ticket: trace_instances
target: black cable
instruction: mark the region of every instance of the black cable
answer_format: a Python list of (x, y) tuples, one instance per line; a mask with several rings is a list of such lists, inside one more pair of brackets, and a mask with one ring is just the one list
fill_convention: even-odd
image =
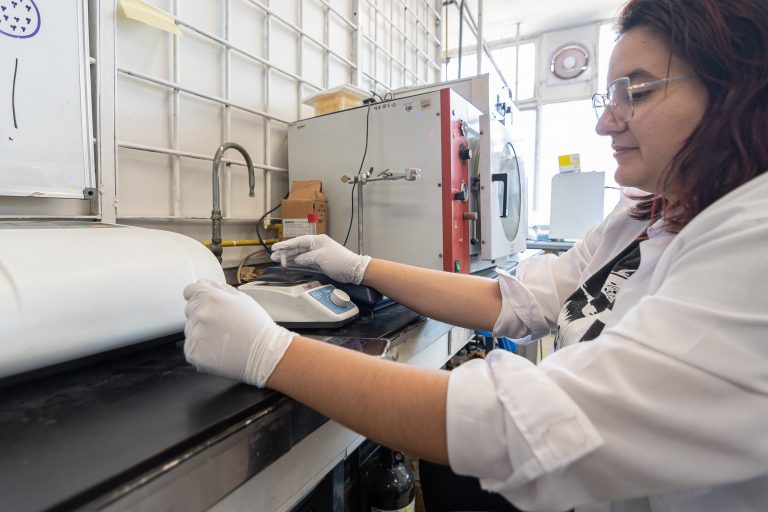
[[(259, 231), (261, 225), (266, 216), (273, 212), (281, 206), (281, 203), (279, 203), (270, 210), (264, 213), (259, 220), (257, 224), (256, 231), (257, 237), (262, 247), (270, 254), (272, 254), (272, 250), (265, 244), (261, 235)], [(287, 192), (283, 199), (287, 199), (289, 194)]]
[[(357, 174), (358, 178), (360, 177), (367, 153), (369, 138), (369, 120), (371, 108), (370, 105), (367, 107), (365, 137), (365, 144), (363, 156)], [(343, 245), (346, 246), (351, 230), (354, 214), (354, 193), (355, 189), (358, 184), (357, 182), (353, 183), (351, 201), (351, 208), (350, 219), (346, 236)]]
[(346, 236), (343, 245), (346, 246), (351, 230), (353, 220), (354, 212), (354, 197), (355, 189), (358, 183), (353, 183), (351, 195), (351, 208), (350, 219)]

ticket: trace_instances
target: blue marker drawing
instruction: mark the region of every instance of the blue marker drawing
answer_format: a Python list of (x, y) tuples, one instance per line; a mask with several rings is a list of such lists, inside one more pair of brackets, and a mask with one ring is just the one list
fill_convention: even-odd
[[(33, 0), (0, 0), (0, 34), (19, 39), (27, 39), (33, 37), (39, 32), (41, 24), (41, 18), (39, 10), (37, 6)], [(18, 124), (16, 114), (15, 97), (19, 63), (18, 58), (15, 57), (11, 99), (14, 125), (14, 128), (18, 129)]]

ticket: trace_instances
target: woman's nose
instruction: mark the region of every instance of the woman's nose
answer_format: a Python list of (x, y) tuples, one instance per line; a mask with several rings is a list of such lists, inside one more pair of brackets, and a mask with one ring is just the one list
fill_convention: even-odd
[(626, 121), (618, 121), (611, 107), (606, 107), (602, 112), (597, 122), (595, 130), (598, 135), (604, 136), (623, 131), (627, 125)]

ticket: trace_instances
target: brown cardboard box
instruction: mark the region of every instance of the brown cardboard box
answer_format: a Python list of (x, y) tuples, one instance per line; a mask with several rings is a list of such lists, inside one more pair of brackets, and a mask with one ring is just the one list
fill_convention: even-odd
[(281, 216), (284, 221), (287, 219), (300, 219), (306, 221), (308, 213), (316, 213), (318, 217), (316, 228), (316, 234), (327, 234), (327, 199), (325, 195), (322, 191), (322, 181), (318, 180), (307, 180), (303, 181), (293, 181), (288, 198), (281, 201)]

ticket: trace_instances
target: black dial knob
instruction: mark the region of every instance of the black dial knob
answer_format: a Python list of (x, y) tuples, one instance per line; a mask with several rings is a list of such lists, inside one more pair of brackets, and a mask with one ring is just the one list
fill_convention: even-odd
[(472, 158), (471, 149), (470, 147), (466, 146), (463, 144), (461, 144), (459, 150), (459, 157), (463, 165), (466, 161)]
[(454, 192), (453, 195), (454, 199), (459, 201), (466, 202), (468, 201), (469, 196), (468, 189), (466, 183), (461, 183), (460, 189), (458, 192)]

